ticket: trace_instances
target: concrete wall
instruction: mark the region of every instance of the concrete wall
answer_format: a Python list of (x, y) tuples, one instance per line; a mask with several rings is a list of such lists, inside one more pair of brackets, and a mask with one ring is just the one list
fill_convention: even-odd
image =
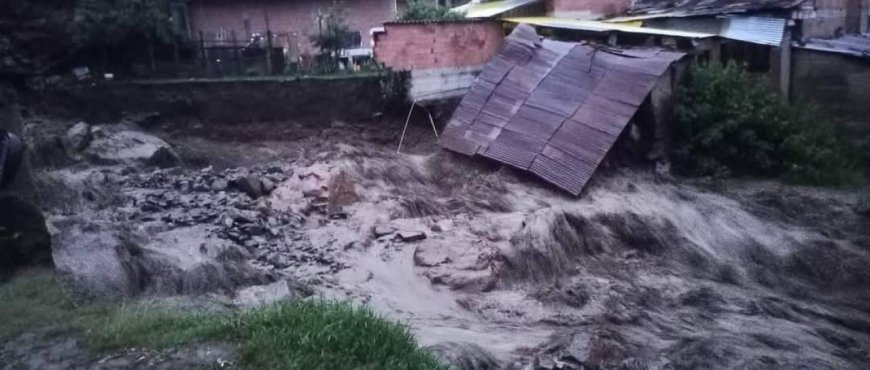
[(293, 79), (225, 80), (191, 80), (115, 83), (76, 86), (43, 92), (33, 97), (29, 105), (40, 111), (72, 116), (94, 122), (116, 121), (127, 112), (157, 112), (167, 119), (190, 117), (205, 123), (243, 123), (300, 119), (341, 119), (348, 120), (369, 118), (379, 113), (388, 113), (405, 99), (407, 79), (406, 74), (392, 73), (333, 77)]
[(823, 52), (794, 48), (792, 62), (792, 96), (799, 101), (809, 101), (817, 103), (824, 109), (836, 114), (862, 122), (870, 129), (870, 95), (870, 60), (835, 53)]
[(546, 0), (548, 15), (565, 18), (586, 19), (595, 19), (622, 14), (632, 5), (632, 0)]
[(385, 32), (375, 35), (375, 59), (394, 70), (411, 70), (410, 98), (420, 100), (433, 100), (463, 95), (470, 86), (476, 75), (497, 51), (504, 38), (504, 30), (501, 22), (488, 20), (475, 21), (424, 23), (385, 23)]
[[(251, 33), (266, 34), (266, 15), (269, 20), (269, 27), (276, 36), (275, 46), (297, 50), (302, 54), (316, 51), (310, 41), (311, 37), (318, 34), (317, 14), (331, 5), (332, 0), (191, 0), (188, 6), (191, 29), (194, 37), (198, 37), (199, 31), (203, 31), (207, 41), (214, 41), (221, 32), (229, 39), (230, 32), (234, 30), (240, 42), (248, 37), (245, 33), (246, 19)], [(396, 0), (355, 0), (341, 2), (347, 10), (346, 17), (351, 31), (359, 31), (362, 37), (362, 47), (367, 48), (371, 47), (370, 29), (379, 26), (384, 22), (394, 19), (396, 14)]]
[(803, 21), (801, 30), (803, 38), (814, 38), (818, 37), (825, 38), (835, 37), (840, 33), (858, 33), (863, 31), (863, 28), (866, 24), (867, 13), (870, 8), (870, 0), (814, 0), (815, 8), (815, 17)]

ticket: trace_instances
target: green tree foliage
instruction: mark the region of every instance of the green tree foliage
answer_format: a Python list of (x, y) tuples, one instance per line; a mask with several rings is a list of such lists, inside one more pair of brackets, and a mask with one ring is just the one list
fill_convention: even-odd
[(406, 10), (399, 14), (397, 19), (401, 21), (455, 21), (465, 19), (464, 14), (452, 11), (451, 9), (440, 5), (433, 0), (411, 0)]
[(317, 14), (318, 22), (318, 34), (312, 37), (312, 42), (319, 50), (320, 67), (326, 72), (333, 72), (338, 70), (339, 58), (347, 46), (350, 29), (346, 21), (346, 7), (342, 4), (338, 2), (333, 2), (333, 4), (325, 9), (319, 10)]
[(791, 105), (777, 94), (751, 79), (742, 67), (735, 64), (710, 64), (691, 67), (687, 84), (680, 91), (677, 110), (674, 151), (672, 156), (677, 170), (683, 175), (724, 177), (737, 176), (781, 177), (792, 182), (814, 185), (847, 185), (860, 181), (860, 158), (856, 150), (836, 132), (832, 122), (825, 120), (813, 107), (806, 105)]

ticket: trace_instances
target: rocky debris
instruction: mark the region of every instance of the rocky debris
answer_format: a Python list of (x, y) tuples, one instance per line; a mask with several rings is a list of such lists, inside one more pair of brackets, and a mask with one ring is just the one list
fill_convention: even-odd
[(457, 369), (466, 370), (492, 370), (501, 368), (501, 365), (495, 357), (484, 348), (474, 343), (462, 342), (445, 342), (426, 347), (441, 360)]
[(421, 245), (416, 248), (414, 254), (414, 262), (416, 266), (427, 267), (434, 267), (451, 262), (451, 261), (445, 248), (439, 248), (435, 245), (430, 244), (428, 245)]
[(372, 232), (373, 236), (377, 239), (390, 235), (396, 232), (396, 229), (392, 227), (388, 226), (377, 226), (373, 227)]
[(115, 126), (98, 126), (91, 129), (93, 139), (90, 145), (82, 152), (89, 158), (99, 163), (112, 164), (135, 164), (139, 162), (148, 162), (162, 148), (171, 149), (170, 145), (161, 139), (153, 135), (128, 129), (120, 125)]
[(69, 149), (75, 152), (80, 152), (87, 148), (90, 144), (92, 139), (91, 130), (91, 126), (84, 122), (78, 122), (67, 131), (64, 140), (65, 146)]
[[(555, 335), (551, 343), (541, 349), (542, 353), (534, 358), (532, 368), (539, 370), (552, 370), (561, 369), (572, 370), (595, 369), (635, 369), (638, 364), (643, 365), (641, 361), (625, 356), (628, 351), (624, 343), (624, 339), (617, 333), (607, 330), (566, 332)], [(647, 368), (643, 366), (639, 368)]]
[(265, 194), (260, 180), (257, 176), (248, 175), (237, 179), (233, 182), (236, 188), (243, 192), (252, 198), (256, 199)]
[(233, 301), (236, 306), (243, 307), (254, 307), (266, 305), (277, 301), (294, 298), (301, 298), (309, 296), (312, 294), (309, 288), (292, 282), (287, 280), (280, 280), (271, 284), (254, 286), (248, 287), (238, 291)]
[(153, 155), (147, 159), (146, 163), (151, 166), (162, 168), (168, 168), (177, 166), (180, 164), (180, 160), (177, 154), (173, 150), (168, 147), (161, 147), (155, 151)]
[(424, 232), (420, 231), (403, 230), (396, 233), (395, 239), (399, 241), (406, 242), (414, 242), (424, 240), (428, 237), (426, 235)]
[[(286, 180), (281, 176), (268, 175), (262, 176), (248, 175), (235, 179), (233, 183), (235, 187), (249, 196), (253, 199), (269, 194), (277, 188), (276, 182), (282, 182)], [(219, 187), (223, 187), (223, 183), (219, 183)]]
[[(307, 220), (304, 216), (293, 212), (261, 208), (256, 199), (241, 190), (239, 179), (245, 179), (241, 183), (254, 186), (267, 177), (276, 180), (286, 179), (280, 168), (272, 167), (268, 169), (230, 169), (220, 172), (209, 169), (198, 171), (187, 171), (179, 169), (157, 170), (151, 173), (128, 176), (124, 184), (128, 194), (127, 216), (130, 221), (150, 223), (158, 222), (171, 229), (193, 227), (200, 225), (208, 226), (212, 236), (230, 242), (241, 247), (250, 254), (257, 264), (271, 270), (279, 270), (306, 265), (317, 265), (328, 271), (338, 271), (347, 267), (334, 259), (329, 250), (314, 247), (301, 229)], [(234, 188), (241, 191), (229, 191), (229, 179), (234, 179)]]
[(9, 196), (0, 196), (0, 274), (11, 272), (18, 267), (42, 265), (51, 265), (52, 261), (50, 236), (43, 215), (36, 206), (17, 197)]

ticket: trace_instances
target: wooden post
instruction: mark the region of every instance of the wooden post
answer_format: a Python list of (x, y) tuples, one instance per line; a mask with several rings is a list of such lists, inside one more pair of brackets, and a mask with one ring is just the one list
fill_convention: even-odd
[(199, 31), (200, 51), (200, 55), (203, 71), (205, 73), (207, 72), (208, 66), (208, 59), (207, 52), (205, 46), (204, 39), (204, 35), (202, 31)]
[(237, 75), (242, 75), (244, 72), (244, 67), (241, 59), (239, 47), (238, 47), (236, 34), (233, 29), (231, 32), (231, 38), (234, 57), (234, 61), (235, 71)]
[(267, 69), (269, 74), (274, 74), (275, 72), (273, 69), (273, 44), (272, 39), (273, 35), (270, 29), (267, 33)]
[(780, 49), (779, 84), (781, 95), (790, 101), (790, 87), (792, 75), (791, 71), (792, 69), (792, 27), (787, 27), (783, 37)]
[(266, 61), (267, 74), (271, 75), (275, 72), (273, 71), (272, 50), (272, 33), (270, 28), (269, 19), (268, 13), (264, 13), (265, 18), (265, 22), (267, 30), (266, 35), (267, 39)]
[(722, 44), (720, 38), (713, 38), (711, 43), (710, 56), (710, 63), (722, 63), (721, 50)]

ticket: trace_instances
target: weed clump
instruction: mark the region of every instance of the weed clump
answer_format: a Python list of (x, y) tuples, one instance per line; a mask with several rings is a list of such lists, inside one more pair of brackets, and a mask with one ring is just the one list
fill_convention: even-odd
[(675, 143), (672, 157), (677, 171), (682, 175), (723, 177), (736, 176), (778, 177), (793, 183), (812, 185), (853, 185), (860, 182), (860, 158), (858, 153), (836, 130), (832, 123), (808, 105), (792, 105), (777, 94), (750, 78), (740, 65), (711, 63), (704, 65), (695, 65), (690, 70), (688, 81), (681, 90), (676, 118)]

